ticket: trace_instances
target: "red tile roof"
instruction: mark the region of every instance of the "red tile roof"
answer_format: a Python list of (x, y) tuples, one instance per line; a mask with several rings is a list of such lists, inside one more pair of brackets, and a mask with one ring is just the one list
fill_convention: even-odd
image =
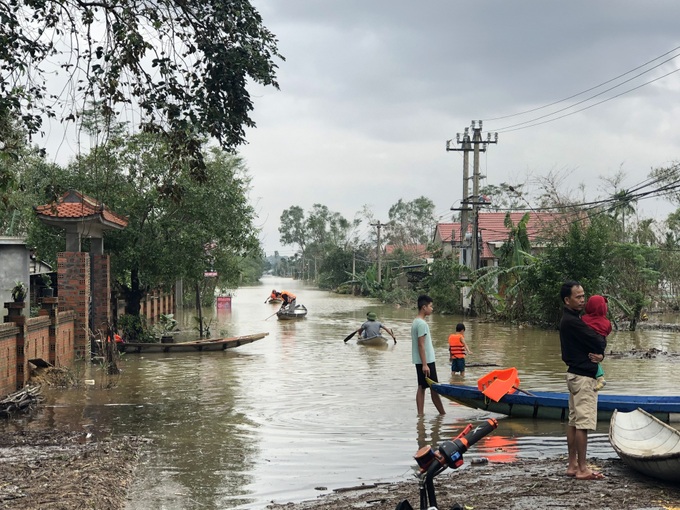
[[(488, 243), (505, 242), (510, 234), (504, 223), (507, 212), (479, 212), (479, 231), (482, 243), (482, 249), (481, 258), (495, 258)], [(530, 241), (535, 242), (544, 237), (564, 219), (564, 214), (545, 212), (530, 213), (529, 220), (527, 224), (527, 233)], [(435, 237), (439, 237), (443, 243), (460, 242), (461, 224), (457, 223), (439, 223), (436, 228)], [(525, 212), (512, 212), (510, 216), (514, 226), (523, 218)], [(468, 224), (467, 232), (472, 233), (472, 225)]]
[(120, 229), (125, 228), (128, 224), (128, 219), (124, 216), (117, 214), (110, 210), (103, 204), (88, 196), (71, 189), (55, 202), (34, 207), (35, 212), (44, 219), (53, 220), (63, 220), (67, 223), (71, 220), (87, 220), (96, 221), (109, 228)]

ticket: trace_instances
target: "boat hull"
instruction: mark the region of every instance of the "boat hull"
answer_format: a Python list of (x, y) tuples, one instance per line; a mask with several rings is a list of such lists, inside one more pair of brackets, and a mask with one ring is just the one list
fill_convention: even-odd
[(360, 338), (357, 340), (357, 344), (360, 345), (377, 347), (384, 346), (388, 344), (388, 340), (384, 337), (379, 335), (374, 337), (368, 338)]
[(632, 468), (649, 476), (663, 480), (677, 483), (680, 482), (680, 432), (641, 409), (629, 412), (614, 412), (610, 422), (609, 439), (612, 446), (621, 459)]
[(277, 318), (280, 320), (297, 320), (305, 318), (307, 314), (307, 308), (303, 305), (297, 305), (294, 312), (285, 311), (281, 311), (277, 312)]
[[(514, 417), (556, 420), (568, 420), (568, 393), (531, 391), (532, 396), (518, 391), (506, 394), (498, 402), (488, 399), (477, 387), (446, 384), (433, 383), (431, 388), (442, 396), (465, 406)], [(613, 395), (600, 393), (598, 397), (598, 420), (609, 420), (615, 410), (626, 412), (641, 408), (649, 412), (664, 422), (680, 421), (680, 397), (674, 396), (635, 396)]]
[(218, 339), (175, 343), (118, 343), (117, 345), (119, 352), (132, 353), (174, 352), (192, 352), (215, 351), (220, 351), (236, 347), (256, 341), (263, 338), (270, 333), (259, 333), (257, 334), (249, 335)]
[(268, 302), (266, 303), (271, 304), (280, 304), (284, 301), (282, 299), (278, 298), (269, 298)]

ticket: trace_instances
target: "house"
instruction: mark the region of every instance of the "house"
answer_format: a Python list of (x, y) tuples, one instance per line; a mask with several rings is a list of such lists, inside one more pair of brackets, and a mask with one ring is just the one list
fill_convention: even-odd
[[(479, 212), (478, 217), (479, 263), (481, 267), (498, 265), (498, 259), (494, 252), (508, 240), (509, 229), (505, 227), (506, 212)], [(471, 243), (473, 232), (473, 226), (471, 222), (467, 227), (466, 235), (461, 239), (461, 222), (454, 223), (439, 223), (436, 228), (433, 241), (435, 245), (441, 246), (445, 255), (453, 254), (458, 256), (460, 264), (470, 266), (472, 254)], [(527, 233), (533, 249), (538, 251), (554, 229), (558, 227), (563, 222), (565, 217), (563, 214), (548, 212), (529, 212), (529, 220), (527, 224)], [(522, 212), (511, 212), (510, 217), (513, 225), (517, 225), (526, 213)]]

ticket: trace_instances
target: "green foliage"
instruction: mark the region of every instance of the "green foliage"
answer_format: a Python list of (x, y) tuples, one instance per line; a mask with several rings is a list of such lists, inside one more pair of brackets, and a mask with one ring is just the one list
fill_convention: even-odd
[(134, 342), (151, 343), (157, 340), (147, 326), (146, 319), (143, 315), (135, 315), (125, 314), (118, 317), (118, 327), (122, 334), (122, 335), (126, 342)]
[(434, 261), (429, 267), (429, 276), (423, 281), (424, 286), (423, 291), (432, 297), (436, 304), (437, 312), (450, 313), (459, 313), (462, 311), (461, 294), (461, 276), (467, 273), (467, 268), (459, 264), (451, 258), (445, 258), (440, 256), (436, 256)]
[(16, 280), (11, 292), (12, 299), (16, 302), (19, 302), (24, 300), (27, 295), (28, 290), (24, 282)]
[(426, 245), (432, 238), (437, 223), (434, 215), (435, 207), (434, 202), (428, 198), (422, 196), (406, 203), (401, 199), (389, 209), (389, 223), (386, 227), (386, 244), (391, 244), (397, 247), (403, 247), (421, 244)]
[(588, 221), (573, 221), (563, 233), (557, 236), (545, 250), (527, 270), (524, 289), (527, 303), (528, 315), (535, 322), (548, 326), (556, 326), (561, 316), (562, 305), (559, 298), (559, 292), (562, 284), (568, 280), (576, 280), (582, 284), (588, 295), (605, 292), (605, 264), (612, 247), (611, 230), (608, 223), (610, 219), (602, 215), (595, 215)]
[[(348, 250), (351, 229), (356, 226), (358, 222), (350, 222), (337, 212), (330, 211), (325, 205), (315, 203), (306, 217), (305, 212), (300, 206), (292, 206), (284, 211), (281, 216), (279, 230), (281, 242), (285, 245), (297, 245), (300, 251), (301, 258), (288, 259), (288, 265), (298, 265), (297, 273), (307, 277), (312, 269), (320, 270), (319, 265), (323, 266), (327, 257), (339, 250)], [(316, 267), (302, 267), (303, 261), (313, 261)], [(335, 273), (334, 282), (338, 281), (336, 269), (331, 270)], [(332, 285), (330, 281), (325, 281), (323, 286)], [(330, 266), (326, 265), (326, 273)]]
[[(0, 117), (10, 112), (24, 124), (27, 133), (40, 132), (43, 115), (61, 122), (77, 121), (87, 101), (102, 99), (102, 113), (108, 118), (115, 118), (125, 109), (134, 104), (142, 120), (140, 127), (143, 132), (161, 135), (169, 149), (168, 165), (175, 171), (188, 166), (195, 176), (202, 176), (203, 166), (200, 137), (206, 134), (216, 139), (225, 150), (245, 142), (244, 126), (255, 126), (249, 114), (253, 107), (246, 84), (255, 83), (277, 87), (274, 58), (279, 57), (275, 36), (263, 26), (261, 16), (248, 0), (184, 2), (161, 0), (151, 3), (112, 0), (105, 2), (65, 2), (57, 0), (17, 0), (0, 4), (0, 66), (7, 71), (0, 77)], [(60, 96), (48, 92), (47, 80), (67, 84)]]

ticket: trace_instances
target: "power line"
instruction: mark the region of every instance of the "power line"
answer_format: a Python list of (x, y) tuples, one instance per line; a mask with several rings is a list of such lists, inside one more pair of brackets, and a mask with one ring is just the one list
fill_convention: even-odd
[[(659, 56), (609, 80), (587, 89), (567, 97), (543, 106), (537, 107), (532, 109), (517, 113), (493, 118), (484, 120), (486, 122), (504, 119), (523, 115), (547, 108), (574, 98), (601, 87), (640, 69), (657, 60), (664, 57), (669, 54), (680, 49), (680, 45)], [(662, 64), (678, 57), (680, 54), (678, 54), (645, 72), (648, 72)]]
[[(664, 78), (679, 71), (680, 71), (680, 68), (666, 74), (625, 91), (606, 99), (572, 112), (550, 119), (521, 127), (510, 129), (513, 126), (509, 126), (496, 130), (499, 132), (510, 132), (537, 126), (558, 120), (586, 110), (612, 100)], [(515, 126), (520, 126), (534, 121), (544, 117), (544, 116), (518, 124)]]

